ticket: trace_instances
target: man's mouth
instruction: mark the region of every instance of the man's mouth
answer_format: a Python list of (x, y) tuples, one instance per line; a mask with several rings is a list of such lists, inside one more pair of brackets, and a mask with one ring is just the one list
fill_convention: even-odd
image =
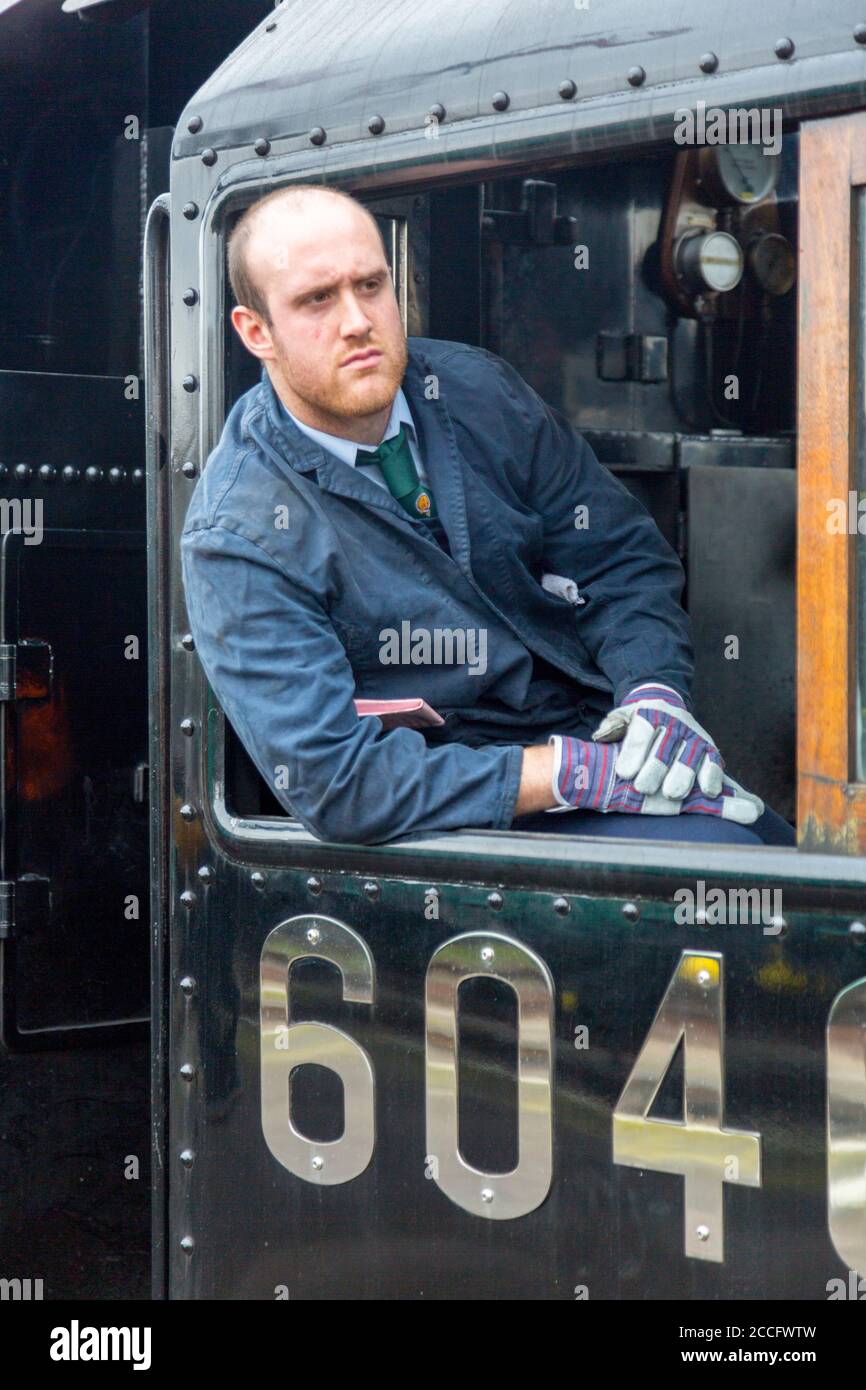
[(344, 367), (351, 364), (364, 365), (371, 365), (382, 357), (382, 352), (374, 348), (370, 348), (356, 353), (345, 359), (342, 365)]

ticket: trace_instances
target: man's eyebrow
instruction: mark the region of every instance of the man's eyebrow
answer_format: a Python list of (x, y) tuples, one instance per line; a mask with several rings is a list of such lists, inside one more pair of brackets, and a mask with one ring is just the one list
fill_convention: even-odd
[[(291, 302), (297, 303), (308, 297), (333, 289), (341, 282), (339, 278), (300, 290), (293, 298)], [(388, 266), (378, 266), (355, 277), (352, 283), (357, 284), (381, 275), (386, 275), (388, 271)]]

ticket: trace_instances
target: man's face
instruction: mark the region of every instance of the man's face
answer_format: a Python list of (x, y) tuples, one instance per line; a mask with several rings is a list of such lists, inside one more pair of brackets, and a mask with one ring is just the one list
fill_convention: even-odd
[(279, 396), (303, 422), (335, 433), (367, 424), (377, 443), (407, 364), (407, 345), (392, 280), (377, 231), (364, 214), (341, 200), (321, 198), (310, 202), (302, 212), (278, 207), (266, 210), (247, 247), (248, 264), (264, 295), (273, 321), (270, 326), (240, 305), (231, 316), (247, 347), (266, 363)]

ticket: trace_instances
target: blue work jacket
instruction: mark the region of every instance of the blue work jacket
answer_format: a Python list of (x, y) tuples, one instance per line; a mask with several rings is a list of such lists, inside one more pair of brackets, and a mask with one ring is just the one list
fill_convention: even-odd
[[(448, 537), (450, 554), (382, 488), (305, 435), (282, 408), (267, 374), (235, 403), (192, 495), (181, 539), (182, 570), (191, 632), (206, 676), (235, 730), (281, 804), (317, 837), (338, 842), (379, 843), (402, 835), (467, 827), (508, 828), (514, 817), (524, 747), (554, 731), (587, 735), (600, 714), (642, 680), (664, 681), (688, 699), (693, 669), (689, 621), (680, 603), (683, 568), (646, 510), (596, 458), (585, 440), (502, 359), (486, 350), (451, 341), (408, 338), (409, 360), (402, 384), (415, 424), (431, 490)], [(386, 663), (383, 633), (475, 632), (466, 650), (479, 652), (484, 631), (485, 665), (450, 662), (444, 645), (429, 664), (414, 664), (404, 640), (400, 663)], [(422, 697), (447, 718), (445, 728), (429, 735), (407, 727), (385, 731), (378, 717), (358, 718), (352, 699)], [(541, 586), (544, 573), (574, 580), (582, 602), (575, 604)]]

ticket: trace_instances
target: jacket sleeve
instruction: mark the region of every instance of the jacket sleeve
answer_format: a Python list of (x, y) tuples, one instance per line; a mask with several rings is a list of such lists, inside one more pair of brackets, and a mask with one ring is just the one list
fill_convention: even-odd
[(689, 704), (693, 674), (693, 651), (689, 619), (680, 602), (685, 576), (677, 555), (664, 539), (646, 508), (599, 462), (589, 445), (558, 410), (548, 405), (507, 362), (495, 356), (511, 403), (523, 415), (531, 445), (531, 470), (527, 502), (544, 520), (544, 570), (574, 579), (585, 602), (573, 610), (577, 634), (594, 661), (611, 682), (617, 705), (642, 680), (656, 680), (675, 688)]
[(471, 827), (508, 828), (513, 818), (522, 767), (522, 748), (515, 744), (474, 750), (456, 743), (428, 749), (422, 733), (402, 727), (385, 732), (378, 717), (359, 718), (354, 707), (354, 676), (346, 654), (322, 604), (288, 575), (259, 544), (218, 523), (183, 534), (181, 545), (183, 575), (190, 626), (205, 675), (239, 737), (280, 803), (314, 835), (328, 841), (373, 844), (407, 834)]

